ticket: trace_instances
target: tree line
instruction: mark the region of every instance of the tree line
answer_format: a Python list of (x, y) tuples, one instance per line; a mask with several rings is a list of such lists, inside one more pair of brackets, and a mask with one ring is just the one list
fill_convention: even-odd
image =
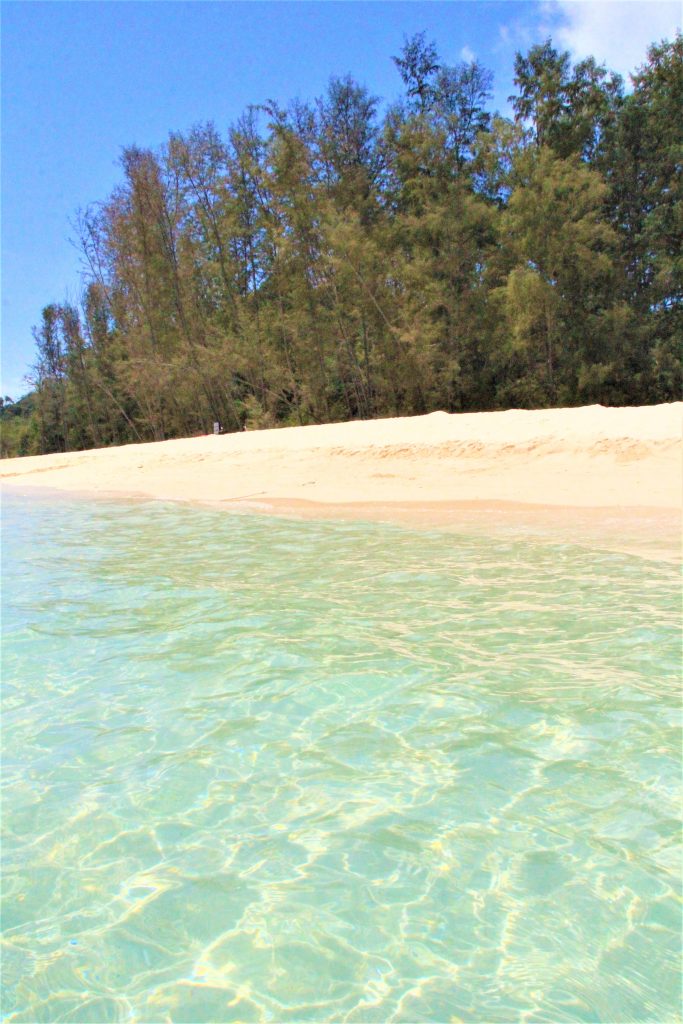
[(367, 89), (349, 77), (331, 79), (326, 94), (314, 101), (250, 107), (223, 137), (211, 122), (171, 136), (158, 150), (129, 147), (121, 155), (122, 180), (108, 198), (76, 215), (78, 244), (85, 266), (82, 300), (48, 304), (34, 333), (36, 352), (28, 401), (3, 404), (3, 455), (59, 451), (207, 433), (218, 420), (226, 431), (398, 415), (588, 404), (629, 405), (675, 400), (681, 396), (683, 169), (683, 38), (652, 45), (627, 94), (622, 79), (590, 58), (575, 64), (549, 40), (516, 57), (511, 119), (490, 112), (492, 74), (476, 61), (446, 65), (422, 32), (407, 41), (394, 61), (403, 85), (402, 96), (384, 110)]

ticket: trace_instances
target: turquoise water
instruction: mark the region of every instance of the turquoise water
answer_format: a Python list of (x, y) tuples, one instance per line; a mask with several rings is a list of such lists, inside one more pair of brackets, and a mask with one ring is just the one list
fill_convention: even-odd
[(378, 525), (292, 522), (153, 503), (122, 505), (9, 497), (4, 505), (3, 1012), (7, 1021), (431, 1021), (673, 1021), (679, 1019), (680, 884), (679, 585), (671, 566), (573, 547), (414, 532)]

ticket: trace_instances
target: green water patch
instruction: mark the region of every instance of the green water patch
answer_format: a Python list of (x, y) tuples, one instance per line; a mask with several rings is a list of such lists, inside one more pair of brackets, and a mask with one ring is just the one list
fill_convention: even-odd
[(3, 508), (3, 1012), (7, 1021), (677, 1021), (680, 938), (680, 585), (671, 565), (581, 548), (349, 523), (289, 522), (158, 503), (114, 504), (7, 497)]

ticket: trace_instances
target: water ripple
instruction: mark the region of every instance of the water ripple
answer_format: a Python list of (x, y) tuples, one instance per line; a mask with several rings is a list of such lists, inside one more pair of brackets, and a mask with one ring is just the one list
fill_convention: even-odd
[(267, 520), (157, 504), (125, 505), (6, 500), (3, 581), (3, 1010), (6, 1021), (445, 1021), (679, 1021), (680, 893), (680, 694), (679, 583), (670, 566), (606, 552), (362, 525)]

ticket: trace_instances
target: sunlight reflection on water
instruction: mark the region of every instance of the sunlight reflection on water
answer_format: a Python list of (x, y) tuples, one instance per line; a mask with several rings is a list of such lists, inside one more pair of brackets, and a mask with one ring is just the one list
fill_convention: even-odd
[(673, 567), (618, 554), (363, 524), (291, 522), (152, 503), (118, 504), (9, 498), (4, 503), (3, 629), (3, 1010), (8, 1021), (646, 1021), (678, 1020), (680, 931), (679, 586)]

